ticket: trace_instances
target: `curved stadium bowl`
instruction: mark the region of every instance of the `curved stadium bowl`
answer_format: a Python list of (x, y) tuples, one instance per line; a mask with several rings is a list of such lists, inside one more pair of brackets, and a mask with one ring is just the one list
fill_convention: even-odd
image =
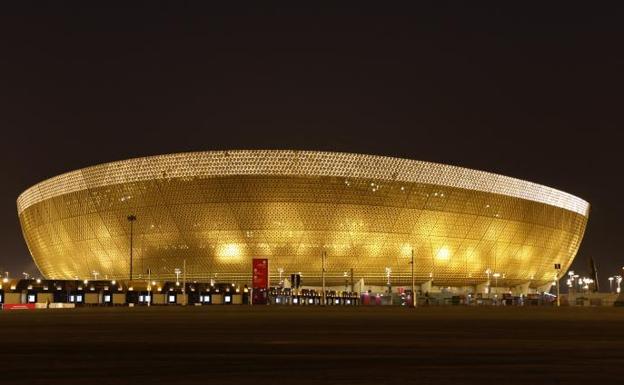
[(17, 200), (18, 213), (26, 243), (41, 273), (49, 279), (91, 278), (93, 272), (112, 280), (129, 277), (130, 231), (129, 214), (137, 217), (133, 224), (134, 277), (142, 277), (149, 268), (155, 279), (174, 279), (174, 269), (186, 262), (188, 279), (216, 279), (242, 283), (250, 281), (252, 257), (269, 258), (272, 278), (277, 278), (280, 267), (286, 274), (301, 272), (306, 285), (320, 284), (322, 251), (326, 251), (327, 283), (344, 284), (344, 273), (353, 269), (355, 278), (370, 284), (383, 285), (386, 281), (386, 268), (391, 268), (393, 285), (410, 283), (410, 262), (413, 249), (417, 281), (434, 280), (436, 285), (451, 286), (477, 285), (487, 280), (487, 272), (499, 274), (506, 287), (529, 282), (534, 287), (554, 280), (554, 263), (561, 263), (562, 273), (569, 267), (580, 245), (588, 217), (589, 204), (580, 198), (542, 185), (481, 171), (413, 160), (359, 154), (278, 150), (242, 150), (184, 153), (147, 157), (96, 165), (53, 177), (26, 190)]

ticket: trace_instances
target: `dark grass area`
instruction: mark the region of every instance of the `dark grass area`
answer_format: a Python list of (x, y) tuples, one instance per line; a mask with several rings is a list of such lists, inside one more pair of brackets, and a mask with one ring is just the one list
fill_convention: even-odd
[(624, 379), (624, 308), (478, 308), (450, 307), (409, 309), (399, 308), (319, 308), (207, 306), (203, 307), (102, 308), (0, 312), (1, 384), (213, 384), (355, 384), (414, 383), (453, 384), (472, 383), (487, 384), (502, 381), (506, 384), (549, 383), (621, 383)]

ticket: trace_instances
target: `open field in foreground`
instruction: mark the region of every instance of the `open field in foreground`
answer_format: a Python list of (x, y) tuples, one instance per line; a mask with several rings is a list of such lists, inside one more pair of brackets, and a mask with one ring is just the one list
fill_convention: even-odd
[(572, 383), (615, 384), (622, 380), (624, 363), (624, 308), (478, 308), (450, 307), (409, 309), (399, 308), (354, 308), (209, 306), (203, 307), (102, 308), (0, 312), (0, 383), (5, 384), (300, 384), (457, 384), (472, 383), (535, 384)]

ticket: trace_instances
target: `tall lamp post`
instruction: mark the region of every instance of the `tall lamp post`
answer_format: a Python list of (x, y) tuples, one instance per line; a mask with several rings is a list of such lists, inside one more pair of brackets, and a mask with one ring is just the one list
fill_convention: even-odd
[(186, 282), (187, 272), (186, 263), (186, 259), (184, 259), (183, 262), (183, 284), (182, 288), (183, 298), (183, 305), (186, 306), (188, 301), (187, 302), (186, 287)]
[(279, 284), (282, 289), (284, 286), (284, 282), (282, 278), (282, 275), (284, 271), (284, 269), (280, 267), (279, 269), (278, 267), (279, 279)]
[(322, 305), (325, 306), (326, 304), (326, 297), (325, 278), (325, 273), (326, 269), (325, 267), (326, 253), (324, 250), (322, 253)]
[(556, 291), (557, 295), (556, 306), (559, 307), (561, 306), (560, 295), (560, 278), (561, 264), (559, 263), (555, 263), (554, 265), (555, 273)]
[(178, 286), (180, 285), (179, 281), (179, 277), (182, 272), (183, 271), (179, 268), (175, 268), (174, 271), (174, 272), (176, 276), (176, 286)]
[(495, 304), (498, 305), (499, 303), (498, 292), (499, 294), (498, 285), (498, 279), (501, 275), (500, 273), (496, 272), (491, 275), (495, 278), (495, 292), (494, 296), (495, 300)]
[(385, 270), (386, 275), (387, 279), (387, 287), (388, 293), (390, 300), (390, 305), (392, 305), (392, 296), (391, 277), (391, 273), (392, 271), (390, 267), (386, 267)]
[(613, 293), (613, 283), (614, 277), (612, 276), (608, 278), (608, 279), (610, 283), (610, 293)]
[(411, 267), (411, 280), (412, 300), (412, 307), (416, 308), (417, 306), (417, 301), (415, 287), (415, 276), (414, 271), (415, 267), (414, 256), (414, 251), (412, 247), (411, 254), (411, 263), (410, 261)]
[(134, 220), (135, 222), (137, 218), (134, 214), (130, 214), (127, 218), (127, 219), (130, 223), (130, 277), (129, 275), (130, 281), (132, 281), (133, 277), (133, 226)]

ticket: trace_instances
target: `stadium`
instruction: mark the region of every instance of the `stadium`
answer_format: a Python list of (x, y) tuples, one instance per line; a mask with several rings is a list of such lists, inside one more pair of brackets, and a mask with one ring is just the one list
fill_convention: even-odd
[(45, 279), (128, 279), (132, 260), (134, 279), (145, 279), (148, 272), (153, 279), (174, 280), (184, 265), (188, 280), (214, 280), (243, 284), (250, 283), (252, 258), (268, 258), (271, 283), (282, 282), (293, 273), (300, 274), (304, 285), (320, 287), (323, 268), (328, 286), (342, 286), (348, 277), (366, 286), (407, 286), (411, 281), (412, 253), (415, 279), (419, 285), (476, 289), (485, 284), (509, 288), (535, 288), (549, 286), (557, 275), (561, 278), (573, 260), (581, 242), (589, 215), (589, 203), (577, 197), (539, 184), (477, 170), (413, 160), (361, 154), (282, 150), (239, 150), (170, 154), (112, 162), (65, 173), (28, 188), (16, 201), (23, 234), (34, 261)]

